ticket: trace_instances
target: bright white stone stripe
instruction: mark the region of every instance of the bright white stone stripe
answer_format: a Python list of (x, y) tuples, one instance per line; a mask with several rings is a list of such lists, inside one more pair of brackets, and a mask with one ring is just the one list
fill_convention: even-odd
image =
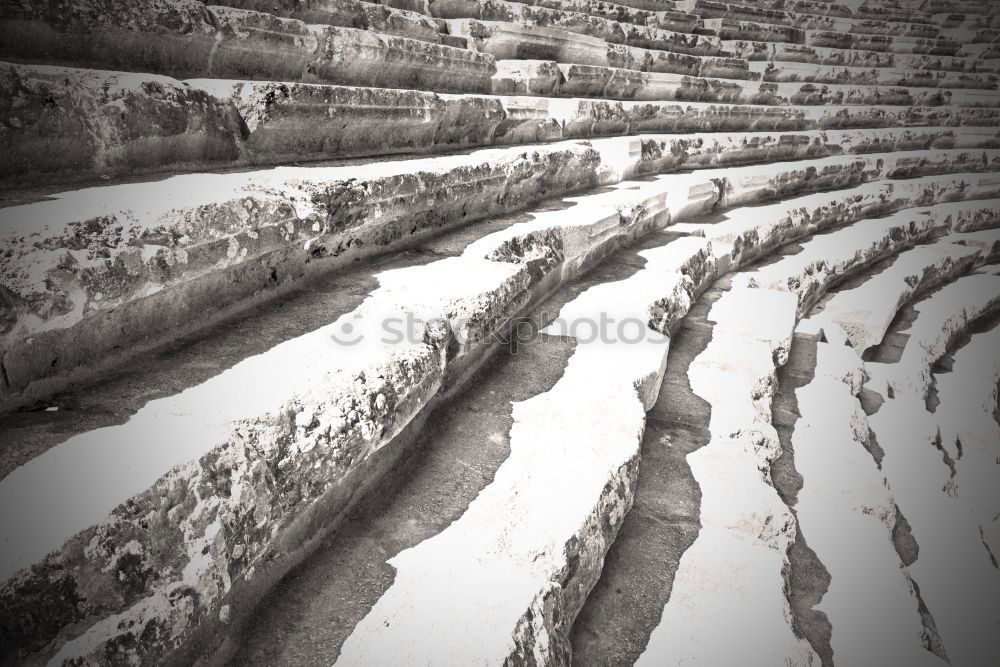
[[(980, 533), (980, 523), (969, 507), (976, 497), (966, 497), (961, 478), (953, 478), (938, 447), (938, 418), (926, 411), (922, 397), (909, 392), (886, 401), (870, 421), (884, 454), (882, 471), (901, 511), (910, 523), (912, 534), (919, 546), (919, 554), (909, 571), (935, 621), (940, 638), (952, 665), (990, 664), (1000, 654), (1000, 577), (991, 562)], [(993, 507), (997, 506), (995, 485), (991, 491)]]
[(842, 334), (859, 355), (872, 346), (881, 342), (901, 306), (912, 298), (917, 291), (927, 289), (969, 269), (981, 254), (980, 248), (956, 244), (956, 234), (926, 246), (916, 248), (900, 254), (893, 264), (858, 287), (836, 293), (824, 306), (822, 311), (810, 319), (826, 326), (828, 341), (832, 335)]
[[(534, 212), (530, 221), (516, 225), (471, 244), (462, 255), (419, 267), (388, 271), (377, 276), (380, 285), (359, 308), (327, 326), (249, 358), (200, 385), (148, 404), (124, 424), (80, 434), (49, 450), (0, 480), (0, 506), (14, 508), (0, 515), (0, 582), (59, 547), (70, 537), (106, 518), (117, 505), (146, 489), (171, 468), (195, 460), (226, 440), (237, 421), (279, 410), (286, 401), (306, 391), (331, 394), (352, 381), (352, 375), (391, 354), (420, 354), (419, 346), (381, 345), (386, 320), (406, 321), (408, 317), (425, 322), (448, 314), (460, 339), (464, 319), (481, 312), (485, 304), (511, 298), (525, 281), (523, 265), (484, 259), (509, 239), (557, 230), (565, 243), (566, 265), (573, 266), (588, 249), (611, 236), (634, 232), (635, 226), (622, 227), (622, 211), (628, 210), (646, 220), (662, 211), (674, 220), (701, 214), (717, 203), (717, 180), (732, 184), (727, 203), (750, 202), (769, 195), (768, 179), (760, 179), (760, 165), (750, 167), (707, 170), (660, 177), (651, 182), (623, 182), (610, 191), (568, 198), (578, 205), (563, 210)], [(831, 157), (815, 161), (772, 164), (770, 174), (780, 181), (813, 167), (820, 171), (832, 166), (903, 159), (908, 153)], [(99, 187), (50, 203), (53, 219), (109, 212)], [(146, 201), (142, 183), (133, 192), (138, 218), (156, 220), (170, 204)], [(628, 149), (630, 142), (606, 142), (608, 164), (619, 151), (622, 174), (636, 161)], [(233, 192), (246, 186), (245, 175), (233, 174)], [(285, 178), (313, 171), (275, 170)], [(333, 342), (334, 338), (361, 341), (348, 347)], [(915, 152), (925, 156), (950, 155), (952, 151)]]
[[(1000, 427), (994, 415), (997, 405), (997, 393), (1000, 380), (1000, 326), (971, 337), (971, 341), (955, 353), (952, 371), (934, 376), (940, 402), (934, 415), (940, 430), (942, 447), (952, 456), (955, 468), (953, 487), (959, 498), (968, 504), (975, 513), (983, 532), (983, 538), (995, 558), (1000, 558)], [(1000, 650), (994, 650), (993, 655), (1000, 655)]]
[(804, 315), (833, 281), (840, 279), (874, 261), (925, 240), (947, 229), (947, 214), (936, 207), (905, 210), (883, 218), (861, 220), (843, 229), (817, 236), (803, 246), (800, 252), (783, 257), (778, 261), (751, 272), (744, 272), (734, 278), (734, 284), (795, 292), (799, 300), (799, 314)]
[[(549, 391), (514, 405), (510, 456), (461, 518), (442, 532), (388, 561), (396, 570), (394, 583), (344, 643), (338, 665), (402, 664), (501, 665), (514, 658), (546, 664), (561, 664), (568, 628), (599, 574), (605, 553), (631, 504), (646, 410), (655, 402), (666, 360), (669, 338), (648, 328), (642, 342), (582, 338), (560, 381)], [(707, 256), (708, 244), (704, 239), (684, 238), (657, 249), (640, 252), (648, 264), (628, 279), (591, 288), (564, 308), (552, 333), (561, 333), (580, 318), (590, 319), (599, 311), (619, 322), (632, 317), (644, 322), (649, 318), (651, 299), (675, 298), (679, 317), (690, 307), (693, 282), (678, 271), (694, 258)]]
[(832, 576), (830, 586), (817, 608), (826, 614), (832, 626), (831, 645), (837, 665), (941, 665), (945, 664), (922, 646), (922, 627), (917, 600), (909, 578), (890, 539), (895, 519), (893, 498), (871, 455), (863, 448), (870, 438), (868, 420), (852, 390), (858, 391), (863, 378), (860, 359), (848, 348), (841, 345), (818, 343), (815, 379), (795, 392), (801, 417), (796, 423), (793, 439), (796, 469), (804, 477), (796, 508), (802, 535)]
[(692, 390), (711, 404), (710, 443), (687, 457), (702, 492), (701, 529), (693, 545), (683, 554), (664, 613), (637, 665), (705, 664), (802, 665), (819, 663), (819, 659), (806, 642), (794, 636), (783, 574), (788, 564), (786, 552), (795, 538), (795, 519), (770, 482), (769, 465), (780, 449), (777, 434), (770, 423), (770, 404), (776, 383), (775, 366), (786, 361), (795, 323), (796, 297), (790, 293), (748, 288), (730, 290), (713, 307), (708, 318), (716, 323), (709, 346), (692, 363), (688, 372)]
[(909, 390), (924, 398), (931, 387), (931, 370), (933, 363), (943, 355), (956, 336), (961, 335), (975, 318), (992, 313), (1000, 304), (1000, 277), (985, 272), (965, 277), (947, 285), (917, 305), (918, 317), (909, 330), (909, 338), (901, 358), (897, 364), (868, 363), (873, 389), (885, 396), (890, 388), (896, 396)]

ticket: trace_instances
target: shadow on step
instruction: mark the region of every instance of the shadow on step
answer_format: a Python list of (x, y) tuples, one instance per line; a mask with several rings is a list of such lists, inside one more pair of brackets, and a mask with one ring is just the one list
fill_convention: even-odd
[[(430, 416), (413, 449), (395, 464), (386, 483), (360, 502), (348, 521), (304, 562), (290, 572), (263, 602), (231, 644), (236, 647), (229, 664), (325, 665), (335, 660), (347, 638), (393, 583), (396, 573), (388, 561), (399, 553), (438, 534), (460, 517), (483, 489), (492, 482), (497, 470), (509, 456), (512, 405), (552, 389), (561, 376), (576, 347), (573, 337), (539, 334), (511, 349), (502, 349), (466, 389)], [(678, 234), (667, 231), (652, 233), (633, 246), (619, 250), (584, 275), (560, 288), (530, 315), (540, 328), (553, 320), (564, 305), (594, 285), (622, 280), (641, 270), (646, 261), (637, 253), (672, 241)]]
[[(803, 478), (796, 468), (792, 439), (799, 413), (795, 390), (809, 384), (814, 379), (817, 339), (796, 335), (793, 339), (788, 362), (778, 369), (778, 388), (772, 406), (773, 421), (782, 448), (781, 454), (770, 467), (773, 483), (781, 498), (792, 510), (794, 515), (799, 492), (803, 485)], [(820, 657), (824, 667), (834, 664), (831, 643), (832, 627), (825, 613), (815, 608), (828, 590), (831, 579), (829, 572), (806, 541), (801, 530), (797, 530), (795, 540), (788, 552), (789, 570), (786, 574), (793, 630), (805, 638)]]

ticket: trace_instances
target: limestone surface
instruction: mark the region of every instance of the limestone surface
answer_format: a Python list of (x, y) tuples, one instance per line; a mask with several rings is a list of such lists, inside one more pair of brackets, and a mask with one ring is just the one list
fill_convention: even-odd
[(992, 665), (1000, 661), (998, 332), (1000, 290), (1000, 10), (988, 0), (0, 0), (0, 578), (0, 663), (70, 665), (234, 664), (423, 664)]

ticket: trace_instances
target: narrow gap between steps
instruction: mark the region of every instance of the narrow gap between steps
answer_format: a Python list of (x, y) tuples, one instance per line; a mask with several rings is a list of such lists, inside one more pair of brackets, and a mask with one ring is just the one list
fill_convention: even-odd
[[(572, 337), (540, 334), (509, 349), (501, 349), (477, 374), (477, 380), (429, 415), (416, 440), (394, 464), (389, 474), (362, 500), (347, 521), (267, 595), (232, 642), (237, 647), (228, 664), (308, 665), (333, 663), (349, 635), (392, 584), (396, 573), (387, 561), (398, 553), (440, 533), (460, 517), (481, 491), (491, 483), (497, 470), (509, 456), (512, 404), (550, 390), (560, 378), (577, 344)], [(563, 305), (591, 286), (625, 279), (640, 270), (646, 262), (637, 252), (675, 239), (677, 235), (662, 232), (650, 234), (634, 246), (618, 251), (587, 273), (559, 289), (528, 316), (541, 328), (555, 317)]]

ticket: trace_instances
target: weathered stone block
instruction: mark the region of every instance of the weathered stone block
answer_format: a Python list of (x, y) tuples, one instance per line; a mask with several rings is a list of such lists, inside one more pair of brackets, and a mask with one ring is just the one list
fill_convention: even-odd
[(3, 319), (4, 402), (31, 400), (22, 390), (60, 375), (63, 382), (75, 372), (101, 363), (123, 347), (133, 352), (168, 333), (179, 331), (305, 275), (319, 259), (324, 267), (385, 249), (411, 236), (525, 206), (541, 197), (593, 186), (601, 181), (601, 154), (585, 144), (562, 144), (523, 151), (482, 153), (417, 163), (377, 163), (367, 166), (285, 169), (240, 174), (183, 176), (156, 183), (113, 186), (70, 193), (52, 200), (2, 210), (4, 254), (0, 261), (8, 311), (17, 316)]

